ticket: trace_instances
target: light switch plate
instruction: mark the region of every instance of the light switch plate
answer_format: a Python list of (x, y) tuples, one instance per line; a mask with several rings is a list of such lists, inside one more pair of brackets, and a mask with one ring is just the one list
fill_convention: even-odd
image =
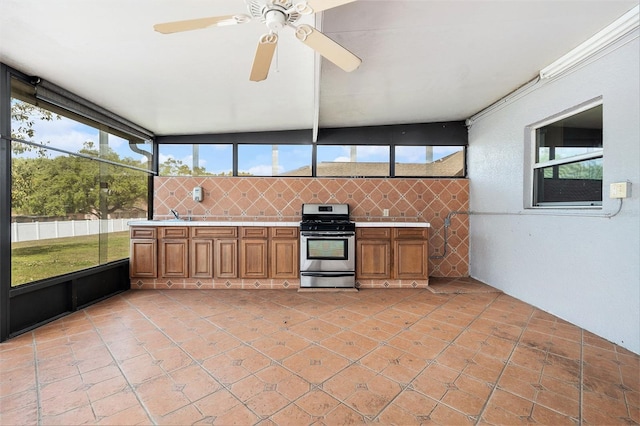
[(613, 199), (628, 198), (631, 194), (631, 182), (617, 182), (610, 184), (610, 190), (609, 197)]

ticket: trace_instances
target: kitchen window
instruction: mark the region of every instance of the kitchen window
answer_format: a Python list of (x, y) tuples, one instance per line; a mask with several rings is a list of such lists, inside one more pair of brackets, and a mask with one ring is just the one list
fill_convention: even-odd
[(311, 176), (312, 145), (238, 144), (238, 175), (245, 176)]
[(233, 168), (233, 144), (161, 144), (159, 147), (159, 176), (231, 176)]
[(468, 144), (468, 133), (464, 122), (448, 122), (342, 128), (320, 128), (316, 141), (312, 141), (312, 133), (307, 130), (272, 131), (222, 134), (160, 136), (156, 138), (158, 153), (158, 176), (244, 176), (263, 177), (267, 176), (290, 177), (339, 177), (362, 178), (370, 177), (393, 178), (447, 177), (463, 179), (466, 175), (466, 148)]
[(390, 163), (389, 150), (389, 146), (365, 145), (319, 145), (317, 148), (317, 176), (334, 177), (347, 177), (370, 176), (386, 177), (390, 175), (389, 167)]
[(535, 142), (534, 146), (532, 174), (533, 192), (532, 203), (533, 207), (569, 207), (602, 206), (603, 148), (603, 108), (601, 103), (592, 102), (560, 116), (546, 121), (532, 128), (532, 138)]
[(413, 146), (399, 145), (395, 147), (395, 176), (412, 177), (463, 177), (465, 174), (465, 154), (463, 146)]

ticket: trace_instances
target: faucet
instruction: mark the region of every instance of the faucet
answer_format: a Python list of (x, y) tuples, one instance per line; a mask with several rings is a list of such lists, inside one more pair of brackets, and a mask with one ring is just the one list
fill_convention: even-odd
[(170, 209), (171, 214), (172, 213), (176, 220), (179, 220), (180, 219), (179, 215), (177, 211), (173, 209)]

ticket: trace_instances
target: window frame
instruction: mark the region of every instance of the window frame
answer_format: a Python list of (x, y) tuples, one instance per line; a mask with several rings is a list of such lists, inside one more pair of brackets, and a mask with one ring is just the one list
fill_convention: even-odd
[[(442, 122), (338, 128), (320, 128), (314, 142), (313, 132), (306, 130), (289, 130), (256, 132), (157, 136), (154, 141), (155, 170), (159, 170), (157, 162), (159, 158), (159, 147), (165, 144), (197, 144), (201, 145), (212, 144), (231, 144), (233, 148), (233, 165), (232, 176), (238, 177), (238, 147), (245, 144), (284, 145), (312, 145), (311, 174), (308, 178), (333, 178), (337, 177), (352, 178), (356, 176), (318, 176), (317, 171), (317, 147), (326, 145), (355, 146), (389, 146), (389, 176), (357, 176), (365, 178), (376, 178), (405, 179), (412, 178), (427, 179), (431, 178), (464, 179), (468, 177), (467, 172), (468, 130), (465, 121)], [(462, 146), (464, 155), (462, 176), (411, 176), (407, 175), (395, 176), (395, 151), (397, 146)], [(270, 176), (272, 177), (287, 178), (299, 178), (302, 176)], [(245, 176), (249, 178), (263, 178), (269, 176)]]
[[(467, 153), (468, 145), (424, 144), (390, 143), (371, 144), (359, 143), (340, 144), (330, 143), (278, 143), (253, 141), (249, 142), (228, 142), (224, 143), (218, 142), (178, 142), (174, 141), (156, 142), (157, 152), (155, 158), (159, 160), (156, 166), (158, 177), (207, 177), (214, 178), (229, 177), (229, 175), (224, 176), (213, 174), (174, 174), (166, 175), (161, 172), (162, 166), (159, 162), (162, 145), (231, 145), (233, 152), (232, 177), (261, 178), (269, 177), (286, 178), (359, 178), (422, 179), (436, 179), (440, 178), (453, 179), (467, 179)], [(311, 170), (310, 175), (269, 175), (265, 174), (259, 175), (246, 175), (241, 173), (239, 169), (239, 147), (248, 145), (283, 146), (297, 145), (302, 146), (312, 145), (310, 164)], [(389, 151), (388, 169), (389, 173), (385, 175), (337, 175), (331, 174), (319, 176), (317, 168), (318, 164), (318, 148), (326, 146), (337, 146), (360, 147), (374, 146), (387, 147)], [(398, 165), (396, 161), (396, 148), (406, 146), (429, 147), (460, 147), (463, 154), (462, 175), (396, 175), (396, 169)]]
[[(587, 210), (602, 209), (604, 198), (604, 190), (600, 200), (586, 201), (571, 201), (537, 202), (537, 193), (536, 170), (557, 166), (567, 165), (591, 160), (602, 159), (604, 164), (604, 105), (602, 97), (597, 97), (529, 125), (525, 129), (525, 143), (528, 147), (528, 154), (525, 160), (524, 208), (541, 210), (550, 209), (583, 209)], [(602, 106), (603, 126), (603, 146), (598, 150), (569, 157), (538, 162), (539, 143), (537, 133), (539, 129), (597, 107)], [(604, 175), (601, 183), (604, 185)]]

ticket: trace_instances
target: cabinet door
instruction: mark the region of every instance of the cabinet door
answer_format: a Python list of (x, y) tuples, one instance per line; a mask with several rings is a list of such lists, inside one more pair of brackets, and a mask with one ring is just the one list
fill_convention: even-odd
[(184, 278), (188, 277), (188, 240), (184, 239), (179, 240), (160, 240), (160, 274), (162, 278)]
[(427, 241), (423, 240), (396, 240), (394, 243), (394, 254), (395, 278), (400, 279), (428, 279), (428, 258)]
[(214, 253), (213, 240), (190, 240), (189, 257), (190, 266), (189, 275), (193, 278), (213, 278), (213, 259)]
[(241, 257), (241, 278), (267, 278), (267, 240), (261, 239), (256, 240), (250, 239), (243, 239), (241, 242)]
[(215, 265), (214, 272), (216, 278), (237, 278), (238, 274), (237, 268), (238, 260), (237, 258), (238, 244), (236, 239), (217, 239), (215, 242)]
[(154, 239), (130, 239), (130, 278), (157, 278), (157, 241)]
[(391, 242), (384, 240), (356, 240), (357, 251), (356, 256), (356, 277), (364, 279), (379, 279), (390, 278)]
[(273, 239), (270, 243), (270, 278), (298, 278), (299, 274), (299, 244), (297, 239), (293, 240), (281, 239)]

